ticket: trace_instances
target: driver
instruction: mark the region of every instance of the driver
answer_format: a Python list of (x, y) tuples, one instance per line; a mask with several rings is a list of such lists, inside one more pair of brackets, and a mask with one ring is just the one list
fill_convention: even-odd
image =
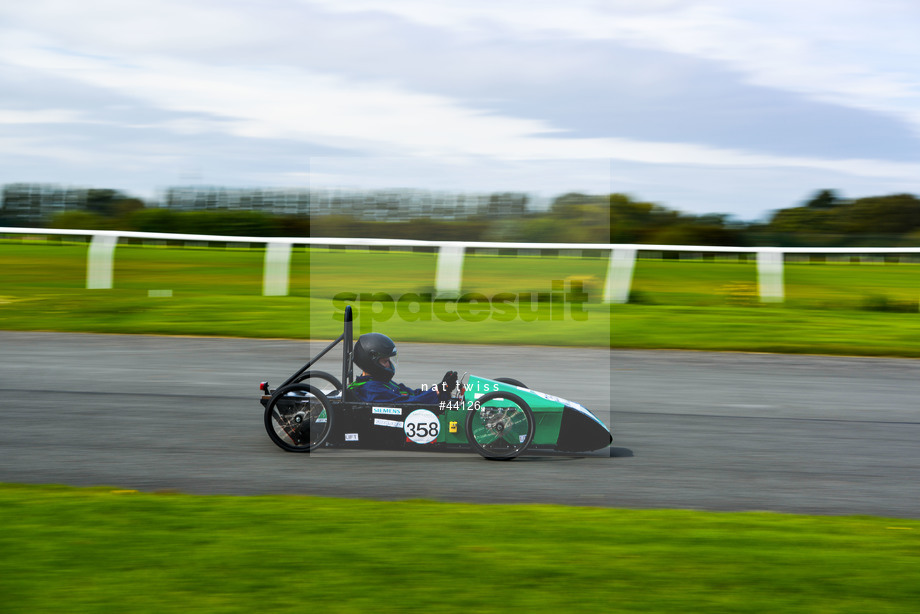
[(391, 381), (395, 374), (397, 353), (395, 344), (388, 336), (378, 333), (367, 333), (360, 336), (354, 344), (353, 362), (364, 371), (348, 388), (359, 402), (378, 402), (435, 403), (449, 400), (457, 383), (458, 375), (456, 371), (448, 371), (436, 389), (425, 390), (419, 389), (413, 390), (402, 384)]

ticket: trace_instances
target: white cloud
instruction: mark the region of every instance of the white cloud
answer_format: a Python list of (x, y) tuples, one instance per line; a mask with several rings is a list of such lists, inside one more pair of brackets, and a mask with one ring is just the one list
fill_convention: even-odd
[[(6, 54), (6, 61), (16, 60), (28, 69), (65, 76), (153, 103), (165, 110), (210, 115), (214, 120), (169, 120), (163, 127), (186, 132), (223, 130), (240, 137), (294, 139), (334, 146), (359, 148), (373, 155), (472, 156), (518, 159), (612, 159), (650, 163), (733, 166), (779, 166), (819, 168), (869, 176), (917, 176), (920, 165), (868, 160), (840, 160), (759, 154), (755, 152), (709, 147), (697, 144), (648, 142), (617, 138), (566, 138), (557, 128), (539, 120), (502, 116), (467, 107), (444, 97), (409, 91), (387, 83), (354, 82), (336, 76), (285, 68), (255, 69), (207, 66), (193, 63), (159, 59), (138, 60), (130, 65), (99, 58), (74, 56), (33, 47)], [(58, 112), (44, 116), (60, 120), (68, 116)]]
[(394, 0), (383, 5), (371, 0), (355, 0), (345, 3), (329, 0), (312, 0), (330, 11), (385, 11), (412, 22), (473, 34), (489, 32), (489, 25), (522, 38), (550, 38), (564, 36), (588, 40), (622, 41), (641, 48), (661, 50), (720, 62), (746, 76), (750, 83), (799, 93), (827, 102), (894, 114), (913, 123), (920, 134), (920, 44), (916, 33), (920, 27), (920, 9), (909, 0), (870, 3), (863, 0), (840, 0), (803, 3), (798, 0), (774, 0), (770, 3), (735, 1), (681, 1), (649, 3), (622, 2), (600, 3), (584, 0), (561, 3), (513, 1), (499, 3), (482, 0), (453, 4), (449, 9), (423, 0)]
[(19, 160), (24, 157), (63, 163), (69, 165), (86, 166), (99, 163), (99, 157), (95, 156), (91, 159), (87, 157), (86, 152), (78, 147), (64, 145), (57, 143), (52, 139), (37, 137), (5, 137), (0, 139), (0, 156), (10, 151), (10, 157)]
[[(317, 0), (259, 5), (201, 0), (190, 3), (171, 0), (142, 0), (130, 3), (105, 0), (76, 4), (62, 0), (37, 0), (0, 7), (0, 17), (23, 31), (44, 32), (49, 44), (106, 56), (181, 58), (223, 50), (260, 49), (275, 42), (310, 35), (313, 13), (297, 11), (324, 11), (329, 13), (391, 15), (405, 21), (465, 36), (472, 45), (480, 37), (505, 37), (512, 41), (574, 39), (617, 42), (719, 62), (745, 76), (749, 83), (796, 92), (822, 101), (897, 115), (920, 127), (920, 46), (915, 35), (920, 24), (920, 10), (909, 0), (877, 2), (842, 0), (802, 3), (797, 0), (775, 0), (771, 2), (663, 0), (655, 2), (572, 0), (565, 3), (551, 2), (472, 0), (462, 3), (434, 3), (423, 0), (348, 0)], [(288, 62), (299, 63), (303, 58), (289, 58)], [(367, 45), (380, 44), (371, 38)]]
[[(916, 41), (920, 12), (907, 1), (838, 0), (833, 3), (661, 0), (655, 2), (572, 0), (566, 3), (474, 0), (463, 3), (433, 3), (421, 0), (286, 1), (269, 3), (159, 0), (92, 0), (79, 4), (58, 0), (34, 0), (0, 5), (0, 66), (51, 83), (79, 83), (88, 91), (112, 94), (113, 105), (131, 99), (150, 113), (134, 117), (130, 108), (109, 114), (104, 104), (69, 109), (66, 98), (36, 101), (30, 108), (0, 97), (0, 123), (35, 138), (2, 140), (0, 154), (41, 156), (45, 125), (75, 124), (163, 131), (155, 156), (134, 150), (134, 162), (110, 154), (121, 145), (89, 138), (48, 149), (48, 158), (83, 165), (167, 163), (176, 168), (202, 151), (181, 148), (193, 138), (220, 135), (243, 143), (275, 140), (349, 150), (370, 155), (486, 160), (611, 160), (634, 164), (744, 170), (768, 168), (861, 177), (917, 186), (920, 164), (871, 159), (769, 154), (756, 146), (716, 147), (705, 143), (653, 142), (581, 129), (577, 138), (536, 112), (537, 106), (520, 99), (499, 113), (482, 100), (503, 75), (522, 70), (529, 81), (544, 79), (546, 89), (563, 80), (577, 99), (578, 80), (617, 79), (587, 62), (584, 73), (574, 77), (569, 69), (601, 47), (627, 71), (630, 58), (616, 54), (623, 46), (656, 51), (655, 74), (632, 75), (628, 81), (666, 112), (692, 87), (687, 78), (675, 79), (674, 70), (685, 71), (689, 57), (715, 64), (748, 83), (910, 120), (920, 131), (920, 47)], [(322, 50), (299, 42), (329, 22), (356, 19), (347, 42)], [(426, 72), (471, 83), (489, 73), (475, 103), (425, 82)], [(399, 38), (406, 33), (450, 37), (448, 66), (425, 60), (425, 43)], [(398, 49), (398, 58), (421, 56), (411, 75), (398, 64), (373, 74), (391, 58), (363, 64), (369, 49)], [(490, 63), (489, 53), (514, 52), (520, 42), (540, 51), (539, 63), (523, 52)], [(553, 64), (554, 42), (589, 41), (591, 45), (564, 48), (575, 53)], [(585, 100), (596, 118), (606, 113), (605, 100)], [(279, 177), (297, 167), (289, 158), (277, 162)], [(366, 48), (350, 56), (348, 44), (360, 44), (366, 27)], [(261, 178), (270, 176), (272, 163), (259, 159)], [(496, 98), (516, 93), (495, 87)], [(593, 91), (616, 95), (615, 88)]]
[(259, 7), (206, 0), (183, 2), (172, 0), (133, 0), (129, 2), (114, 0), (92, 0), (76, 3), (65, 0), (31, 0), (27, 2), (5, 3), (0, 7), (0, 23), (6, 23), (7, 30), (21, 33), (34, 32), (52, 40), (55, 46), (82, 50), (87, 53), (168, 53), (180, 54), (227, 45), (236, 45), (258, 38), (260, 19), (254, 19), (250, 9)]
[(80, 114), (74, 111), (66, 109), (50, 109), (32, 110), (4, 109), (0, 108), (0, 124), (12, 124), (16, 125), (29, 124), (41, 124), (72, 123), (85, 121)]
[[(359, 148), (373, 155), (472, 156), (518, 159), (613, 159), (648, 163), (735, 166), (779, 166), (815, 168), (868, 176), (917, 176), (920, 165), (868, 160), (831, 160), (803, 157), (766, 155), (755, 152), (710, 147), (698, 144), (646, 142), (617, 138), (567, 138), (555, 127), (539, 120), (497, 115), (468, 107), (444, 97), (411, 91), (385, 82), (356, 82), (336, 76), (289, 68), (257, 68), (219, 67), (162, 58), (135, 58), (130, 64), (113, 58), (77, 56), (34, 45), (14, 47), (8, 43), (0, 49), (0, 58), (34, 71), (77, 80), (127, 96), (133, 96), (170, 111), (205, 114), (212, 120), (168, 120), (162, 127), (187, 133), (217, 130), (248, 138), (295, 139), (332, 146)], [(75, 121), (78, 116), (65, 110), (6, 113), (11, 120), (42, 121)]]

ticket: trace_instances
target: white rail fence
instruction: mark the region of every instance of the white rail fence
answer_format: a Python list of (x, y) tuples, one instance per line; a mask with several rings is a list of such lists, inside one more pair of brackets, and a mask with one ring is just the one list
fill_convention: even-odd
[(461, 292), (463, 261), (467, 249), (490, 249), (584, 251), (609, 252), (609, 265), (602, 299), (608, 303), (624, 303), (628, 301), (636, 259), (639, 252), (677, 252), (691, 254), (756, 254), (759, 297), (762, 302), (782, 302), (784, 298), (784, 263), (786, 254), (863, 255), (920, 255), (920, 248), (797, 248), (619, 244), (474, 242), (436, 241), (360, 238), (251, 237), (118, 231), (0, 227), (0, 235), (21, 235), (42, 236), (61, 235), (91, 237), (87, 260), (87, 289), (111, 289), (113, 285), (113, 265), (115, 248), (120, 238), (172, 241), (265, 244), (263, 296), (283, 296), (288, 295), (291, 253), (293, 245), (388, 247), (423, 247), (436, 249), (438, 254), (435, 284), (437, 295), (455, 296)]

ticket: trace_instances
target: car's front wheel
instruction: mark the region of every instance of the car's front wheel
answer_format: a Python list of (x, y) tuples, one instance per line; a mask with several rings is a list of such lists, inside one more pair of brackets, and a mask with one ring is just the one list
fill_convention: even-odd
[(482, 395), (468, 411), (465, 427), (467, 439), (473, 449), (488, 460), (510, 460), (524, 452), (534, 439), (535, 423), (533, 412), (527, 403), (519, 396), (509, 392), (497, 391)]

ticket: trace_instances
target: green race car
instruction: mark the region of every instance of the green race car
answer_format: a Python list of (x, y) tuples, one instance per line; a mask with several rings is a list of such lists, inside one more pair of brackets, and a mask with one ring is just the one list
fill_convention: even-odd
[[(353, 380), (352, 357), (352, 322), (350, 308), (346, 309), (344, 333), (274, 391), (265, 381), (261, 385), (265, 428), (272, 441), (287, 452), (310, 452), (325, 447), (428, 450), (441, 449), (472, 449), (491, 461), (512, 459), (527, 451), (549, 450), (574, 453), (586, 452), (606, 448), (612, 441), (610, 430), (589, 410), (578, 403), (531, 389), (519, 381), (508, 378), (491, 379), (474, 375), (458, 385), (460, 394), (449, 400), (436, 403), (360, 402), (350, 398), (349, 384)], [(343, 345), (343, 371), (341, 381), (328, 373), (309, 369), (340, 341)]]

